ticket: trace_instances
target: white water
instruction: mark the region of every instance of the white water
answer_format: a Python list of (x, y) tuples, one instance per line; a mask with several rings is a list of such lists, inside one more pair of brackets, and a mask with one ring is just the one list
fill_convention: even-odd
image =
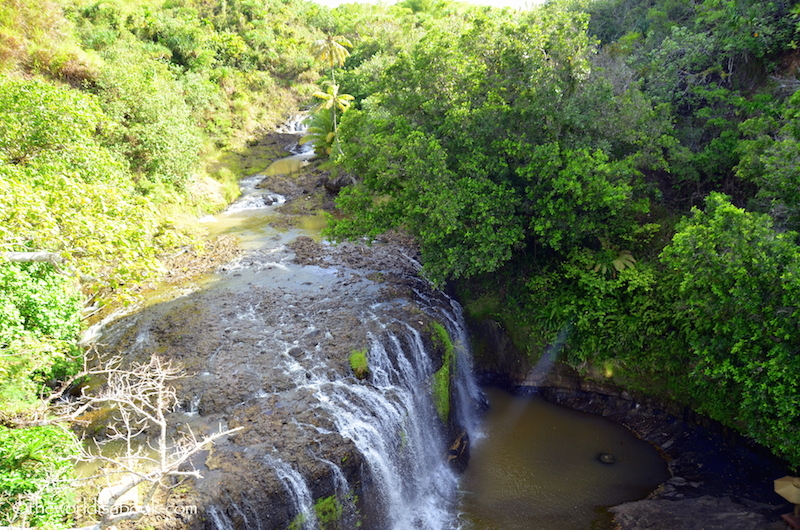
[(326, 411), (331, 415), (340, 434), (354, 442), (368, 464), (375, 490), (370, 497), (374, 508), (381, 512), (381, 527), (399, 530), (414, 528), (437, 530), (455, 527), (456, 475), (447, 467), (444, 456), (446, 449), (439, 421), (429, 395), (429, 379), (433, 371), (431, 362), (418, 337), (410, 333), (405, 348), (397, 336), (388, 332), (383, 342), (373, 337), (368, 356), (372, 376), (369, 385), (343, 380), (314, 383), (318, 400)]
[(318, 528), (316, 517), (313, 507), (313, 498), (309, 488), (301, 474), (291, 466), (277, 457), (268, 456), (264, 459), (275, 471), (277, 475), (290, 497), (298, 515), (298, 519), (301, 523), (300, 527), (304, 530), (313, 530)]
[[(322, 366), (308, 379), (308, 372), (287, 353), (284, 369), (295, 376), (298, 391), (312, 391), (321, 412), (331, 418), (338, 434), (353, 442), (368, 466), (367, 486), (362, 494), (369, 511), (370, 529), (405, 530), (445, 530), (458, 528), (458, 475), (446, 464), (447, 442), (430, 395), (430, 381), (435, 367), (418, 330), (401, 322), (397, 334), (373, 316), (378, 329), (371, 337), (368, 358), (371, 375), (367, 382), (359, 382), (352, 377), (342, 378)], [(472, 379), (471, 364), (460, 309), (454, 301), (451, 309), (427, 308), (442, 316), (457, 349), (458, 367), (453, 390), (467, 427), (478, 424), (474, 417), (476, 399), (480, 394)], [(309, 486), (299, 471), (276, 455), (264, 458), (280, 480), (304, 530), (319, 529), (313, 508), (314, 500)], [(336, 496), (340, 503), (352, 507), (352, 488), (339, 467), (331, 461), (319, 459), (330, 467)], [(209, 512), (213, 527), (219, 530), (233, 530), (234, 526), (220, 509), (216, 508)]]

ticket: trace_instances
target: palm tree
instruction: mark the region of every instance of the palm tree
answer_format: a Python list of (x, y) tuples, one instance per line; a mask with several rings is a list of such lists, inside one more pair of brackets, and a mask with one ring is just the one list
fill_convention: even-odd
[(309, 142), (313, 143), (315, 155), (323, 157), (332, 153), (335, 134), (333, 127), (332, 116), (330, 112), (321, 109), (312, 114), (305, 122), (308, 126), (306, 133), (300, 140), (298, 144), (303, 145)]
[(336, 108), (340, 109), (342, 113), (348, 110), (350, 103), (354, 98), (352, 95), (339, 93), (339, 86), (331, 82), (326, 82), (327, 88), (326, 92), (318, 91), (312, 94), (315, 97), (319, 98), (323, 101), (316, 107), (315, 111), (319, 112), (323, 110), (331, 110), (333, 125), (333, 130), (335, 133), (337, 129)]
[(343, 65), (346, 59), (350, 54), (347, 48), (352, 48), (352, 44), (345, 36), (338, 36), (328, 35), (326, 38), (315, 41), (312, 45), (312, 53), (317, 60), (327, 63), (330, 67), (331, 71), (331, 81), (335, 84), (334, 67)]

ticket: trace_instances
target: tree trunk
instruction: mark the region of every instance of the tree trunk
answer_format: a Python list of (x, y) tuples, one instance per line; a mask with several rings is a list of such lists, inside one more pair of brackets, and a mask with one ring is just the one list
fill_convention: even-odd
[(4, 253), (0, 253), (0, 257), (4, 258), (8, 261), (13, 262), (45, 262), (53, 264), (59, 264), (64, 262), (64, 259), (59, 254), (50, 252), (6, 252)]

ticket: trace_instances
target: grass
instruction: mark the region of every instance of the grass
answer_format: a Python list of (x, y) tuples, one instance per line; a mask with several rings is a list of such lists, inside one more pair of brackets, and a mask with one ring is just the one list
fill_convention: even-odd
[(353, 350), (349, 356), (349, 360), (350, 366), (356, 378), (362, 380), (367, 378), (370, 373), (367, 356), (367, 349), (362, 349), (360, 350)]

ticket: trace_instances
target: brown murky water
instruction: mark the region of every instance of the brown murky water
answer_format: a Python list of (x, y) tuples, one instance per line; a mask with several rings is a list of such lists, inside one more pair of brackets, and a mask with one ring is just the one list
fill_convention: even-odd
[[(537, 396), (514, 396), (495, 388), (485, 388), (490, 407), (483, 419), (482, 438), (473, 443), (469, 467), (462, 480), (461, 520), (464, 530), (587, 530), (598, 527), (603, 507), (643, 498), (669, 476), (666, 465), (653, 447), (637, 438), (625, 428), (601, 417), (572, 410), (549, 403)], [(597, 459), (601, 453), (611, 453), (617, 461), (613, 464), (603, 464)]]

